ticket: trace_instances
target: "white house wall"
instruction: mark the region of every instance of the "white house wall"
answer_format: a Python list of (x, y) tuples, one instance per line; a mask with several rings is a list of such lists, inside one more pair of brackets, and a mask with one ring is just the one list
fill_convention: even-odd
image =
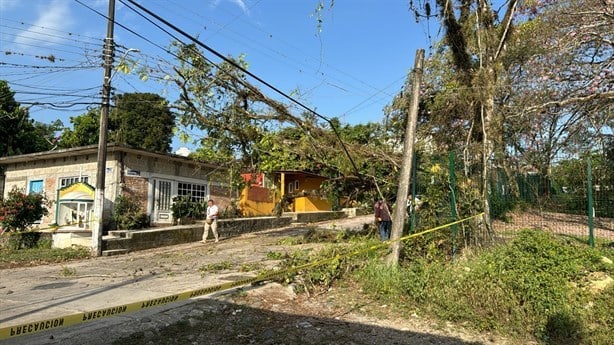
[[(179, 182), (206, 185), (209, 199), (212, 192), (217, 204), (222, 208), (230, 204), (230, 195), (227, 181), (211, 183), (211, 171), (220, 167), (190, 161), (184, 158), (119, 147), (110, 147), (108, 152), (105, 173), (105, 226), (110, 222), (116, 196), (126, 192), (138, 195), (148, 213), (154, 208), (153, 182), (158, 179), (171, 181), (173, 195), (177, 195), (177, 186)], [(43, 180), (43, 190), (49, 201), (53, 202), (48, 215), (41, 221), (40, 228), (55, 222), (56, 201), (57, 191), (60, 187), (60, 178), (87, 176), (89, 185), (96, 186), (97, 161), (95, 147), (85, 147), (26, 155), (0, 158), (0, 164), (4, 169), (4, 196), (15, 186), (28, 192), (29, 182), (33, 180)]]

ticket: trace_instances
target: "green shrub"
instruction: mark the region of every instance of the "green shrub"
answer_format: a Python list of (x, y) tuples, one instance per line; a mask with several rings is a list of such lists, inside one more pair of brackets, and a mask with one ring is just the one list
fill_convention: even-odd
[(114, 208), (113, 218), (118, 229), (141, 229), (149, 226), (149, 218), (146, 212), (143, 211), (140, 201), (136, 196), (121, 195), (116, 198)]
[(177, 220), (189, 218), (194, 219), (204, 219), (206, 215), (206, 210), (207, 206), (206, 203), (202, 202), (193, 201), (189, 195), (181, 196), (173, 197), (173, 203), (171, 208), (173, 219)]
[(8, 243), (10, 248), (16, 250), (21, 249), (36, 248), (39, 240), (41, 236), (41, 232), (25, 231), (20, 232), (13, 232), (9, 233), (9, 239)]
[(612, 248), (593, 249), (571, 238), (559, 238), (547, 233), (529, 230), (520, 232), (516, 238), (507, 244), (486, 250), (455, 263), (430, 261), (426, 259), (407, 260), (398, 268), (386, 266), (378, 260), (371, 262), (356, 275), (364, 290), (375, 297), (397, 305), (401, 299), (406, 302), (405, 308), (417, 308), (427, 314), (441, 319), (464, 323), (476, 329), (500, 332), (522, 338), (534, 337), (548, 344), (608, 344), (614, 318), (611, 312), (614, 308), (614, 285), (596, 294), (588, 291), (590, 272), (602, 272), (598, 275), (614, 275), (613, 265), (601, 261), (603, 255), (612, 257)]
[(5, 231), (13, 231), (17, 232), (26, 231), (30, 225), (39, 220), (49, 212), (45, 205), (47, 201), (45, 195), (38, 193), (26, 194), (15, 186), (8, 194), (7, 199), (0, 199), (0, 227)]

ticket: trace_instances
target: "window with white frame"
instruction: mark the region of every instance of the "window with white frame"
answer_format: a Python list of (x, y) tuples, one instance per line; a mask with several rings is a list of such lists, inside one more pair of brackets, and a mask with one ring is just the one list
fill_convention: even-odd
[(179, 182), (178, 184), (178, 188), (177, 192), (178, 196), (190, 196), (192, 201), (199, 202), (206, 200), (208, 194), (208, 190), (207, 185), (191, 183)]
[(59, 188), (63, 188), (77, 182), (81, 182), (88, 183), (89, 177), (87, 176), (73, 176), (71, 177), (66, 177), (60, 178), (59, 183)]

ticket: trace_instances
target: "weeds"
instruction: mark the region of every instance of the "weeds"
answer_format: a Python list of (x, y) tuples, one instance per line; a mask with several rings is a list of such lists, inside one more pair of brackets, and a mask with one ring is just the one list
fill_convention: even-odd
[(90, 249), (85, 247), (59, 248), (54, 248), (36, 247), (38, 248), (22, 249), (17, 250), (8, 248), (0, 249), (0, 269), (16, 267), (24, 267), (44, 264), (65, 262), (71, 260), (82, 259), (90, 257)]
[(256, 263), (242, 263), (238, 270), (241, 272), (249, 272), (261, 270), (263, 267), (264, 266), (260, 263)]
[(62, 266), (60, 273), (61, 276), (66, 277), (75, 276), (76, 274), (76, 270), (77, 269), (64, 266)]
[(234, 264), (230, 262), (226, 261), (205, 265), (200, 267), (199, 270), (201, 277), (205, 275), (209, 272), (218, 272), (232, 269), (234, 266)]
[(280, 252), (268, 251), (266, 254), (266, 258), (272, 260), (279, 260), (285, 257), (287, 255), (284, 253)]
[(375, 259), (355, 275), (365, 291), (376, 297), (393, 303), (399, 301), (401, 296), (406, 302), (398, 308), (418, 308), (424, 312), (440, 319), (465, 323), (479, 330), (495, 331), (524, 338), (534, 337), (546, 344), (606, 344), (612, 332), (614, 301), (614, 285), (596, 294), (588, 289), (591, 272), (602, 272), (610, 276), (614, 274), (613, 265), (600, 260), (605, 253), (611, 258), (614, 251), (610, 249), (594, 250), (572, 239), (555, 237), (546, 233), (535, 231), (523, 231), (510, 243), (493, 248), (467, 258), (456, 264), (436, 262), (426, 258), (406, 261), (399, 267), (389, 267)]

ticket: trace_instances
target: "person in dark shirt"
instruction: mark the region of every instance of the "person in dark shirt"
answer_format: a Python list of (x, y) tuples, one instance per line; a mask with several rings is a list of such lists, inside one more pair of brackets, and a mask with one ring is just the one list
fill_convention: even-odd
[(385, 199), (380, 199), (375, 203), (374, 208), (374, 212), (376, 223), (378, 227), (380, 233), (380, 237), (382, 241), (386, 241), (390, 239), (392, 223), (391, 214), (389, 207)]

